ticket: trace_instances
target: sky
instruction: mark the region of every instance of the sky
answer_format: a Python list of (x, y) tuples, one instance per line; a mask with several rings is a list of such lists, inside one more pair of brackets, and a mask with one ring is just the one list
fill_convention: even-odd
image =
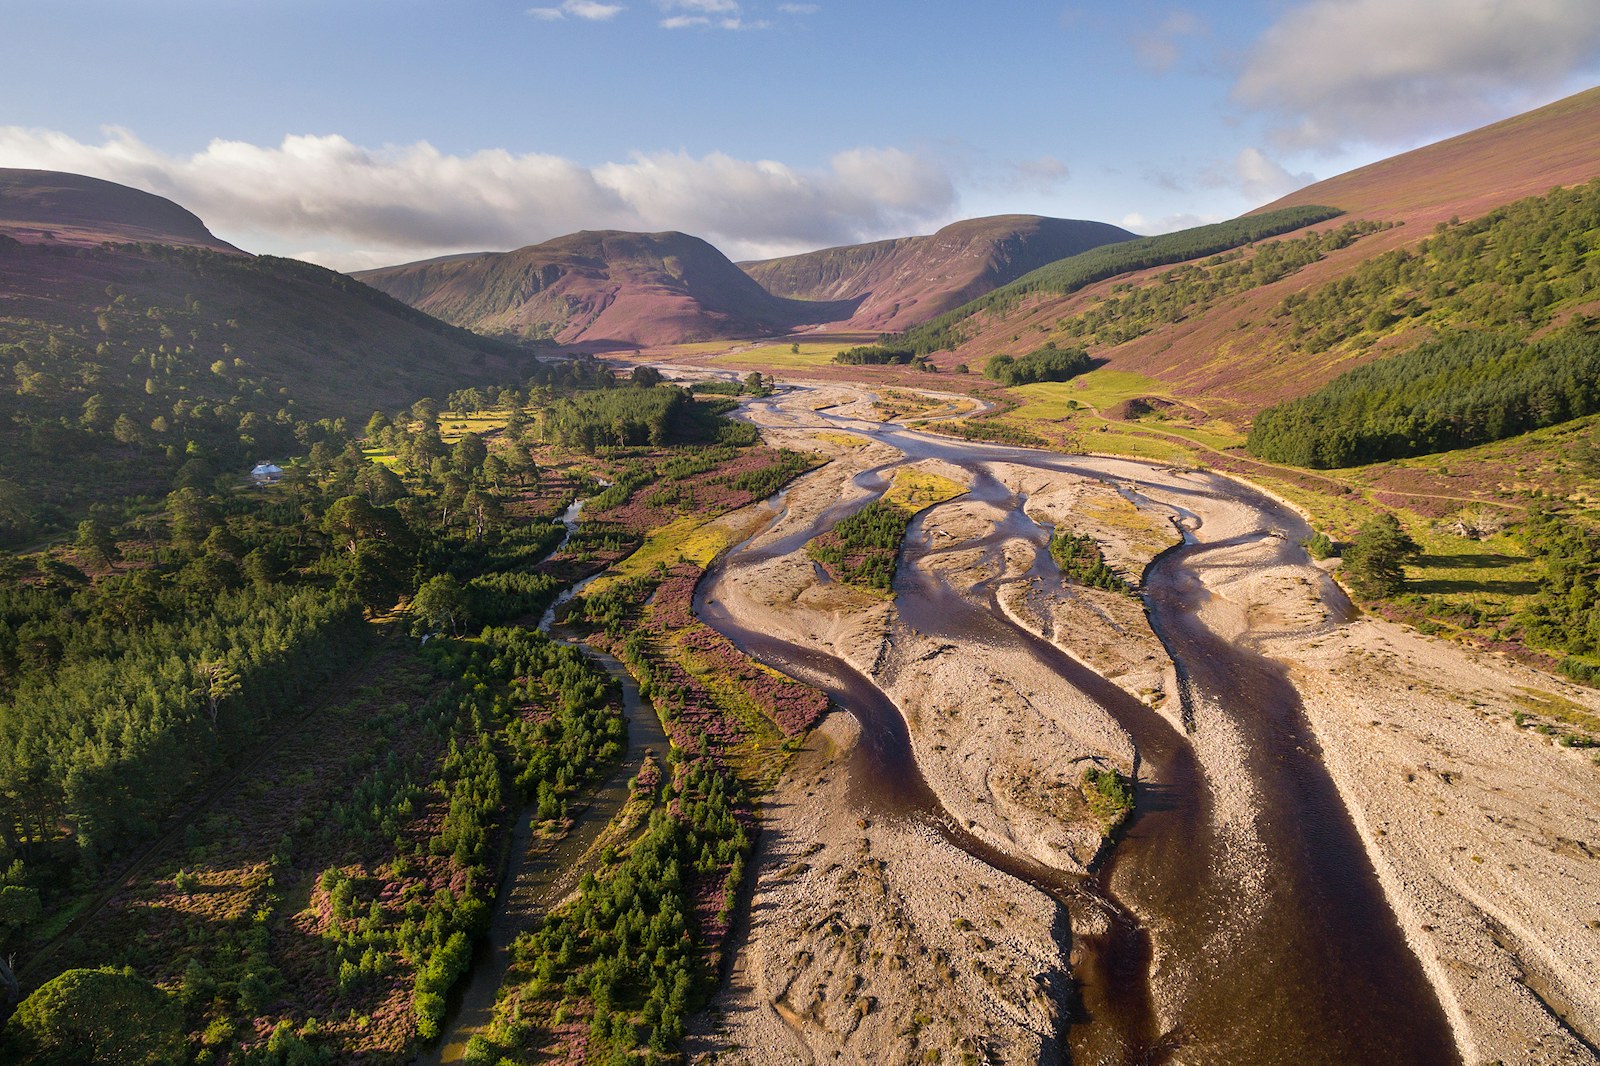
[(1095, 219), (1149, 234), (1232, 217), (1309, 183), (1600, 84), (1600, 3), (1595, 0), (1237, 0), (1197, 3), (904, 0), (0, 0), (0, 166), (66, 170), (114, 180), (175, 199), (239, 247), (353, 270), (462, 251), (514, 248), (582, 229), (686, 230), (742, 260), (930, 231), (957, 219), (1012, 212)]

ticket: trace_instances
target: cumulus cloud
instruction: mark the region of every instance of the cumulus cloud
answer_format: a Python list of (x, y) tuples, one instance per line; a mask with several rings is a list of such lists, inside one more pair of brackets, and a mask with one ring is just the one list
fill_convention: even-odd
[(822, 169), (802, 170), (780, 162), (740, 160), (724, 154), (638, 153), (627, 160), (589, 168), (558, 156), (491, 149), (464, 155), (445, 154), (425, 142), (371, 150), (338, 136), (290, 136), (274, 147), (219, 139), (194, 155), (169, 155), (149, 146), (125, 129), (109, 129), (102, 144), (85, 143), (60, 132), (0, 126), (0, 165), (64, 170), (112, 180), (169, 197), (199, 215), (221, 236), (251, 250), (306, 254), (320, 263), (349, 269), (460, 251), (510, 248), (582, 229), (683, 230), (706, 238), (734, 257), (772, 255), (903, 234), (949, 220), (957, 200), (953, 185), (941, 166), (897, 148), (857, 148), (837, 154)]
[(1334, 149), (1352, 140), (1394, 144), (1493, 118), (1510, 110), (1530, 106), (1565, 88), (1572, 77), (1600, 69), (1600, 5), (1591, 0), (1312, 0), (1289, 9), (1253, 46), (1231, 91), (1235, 102), (1279, 116), (1275, 138), (1282, 145)]
[(658, 22), (661, 27), (670, 30), (714, 26), (731, 31), (750, 31), (767, 29), (771, 24), (765, 20), (750, 20), (743, 17), (741, 4), (736, 0), (658, 0), (658, 5), (667, 15)]
[(1198, 16), (1188, 10), (1178, 10), (1171, 13), (1152, 30), (1133, 37), (1135, 57), (1141, 66), (1156, 73), (1165, 73), (1173, 68), (1182, 57), (1183, 42), (1187, 39), (1204, 36), (1208, 33), (1207, 27)]
[(1246, 146), (1233, 160), (1231, 171), (1232, 180), (1223, 183), (1238, 188), (1249, 199), (1264, 202), (1274, 200), (1316, 180), (1310, 172), (1292, 172), (1254, 146)]
[(623, 5), (602, 3), (595, 0), (566, 0), (559, 7), (535, 7), (528, 10), (528, 14), (541, 20), (560, 20), (569, 16), (590, 21), (608, 21), (626, 9)]

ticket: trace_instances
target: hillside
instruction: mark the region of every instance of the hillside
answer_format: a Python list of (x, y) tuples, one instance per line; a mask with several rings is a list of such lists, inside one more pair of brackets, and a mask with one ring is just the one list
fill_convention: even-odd
[[(343, 446), (332, 419), (364, 420), (374, 409), (391, 409), (462, 387), (523, 381), (536, 366), (532, 353), (446, 325), (343, 275), (294, 260), (249, 256), (232, 249), (149, 243), (100, 246), (44, 240), (26, 244), (0, 235), (0, 371), (11, 386), (0, 392), (0, 542), (71, 521), (87, 502), (145, 491), (164, 492), (167, 480), (184, 461), (199, 457), (218, 474), (260, 457), (300, 452), (318, 439)], [(35, 205), (31, 223), (59, 231), (93, 222), (101, 233), (169, 230), (173, 239), (199, 240), (205, 226), (176, 205), (129, 190), (85, 204), (73, 197), (55, 198), (51, 190), (76, 187), (70, 175), (43, 175), (37, 196), (15, 197)], [(53, 201), (67, 205), (59, 217), (44, 207)], [(28, 188), (13, 171), (9, 189)], [(127, 217), (116, 213), (119, 202), (134, 209)]]
[(232, 251), (238, 250), (215, 237), (198, 217), (170, 200), (108, 181), (75, 174), (48, 171), (0, 168), (0, 233), (25, 243), (56, 243), (66, 245), (148, 242)]
[(847, 325), (851, 330), (894, 331), (928, 320), (1044, 265), (1106, 244), (1132, 239), (1133, 233), (1105, 223), (1024, 215), (1006, 215), (955, 222), (933, 234), (816, 251), (793, 256), (738, 265), (771, 293), (803, 301), (860, 301)]
[(1319, 203), (1336, 204), (1353, 216), (1389, 219), (1428, 227), (1452, 217), (1472, 218), (1504, 203), (1548, 192), (1553, 187), (1584, 183), (1600, 174), (1600, 91), (1598, 87), (1524, 114), (1309, 185), (1259, 210)]
[[(1063, 346), (1083, 346), (1108, 369), (1140, 375), (1154, 395), (1180, 398), (1238, 426), (1265, 406), (1312, 391), (1350, 367), (1408, 349), (1445, 329), (1506, 324), (1508, 305), (1524, 306), (1547, 283), (1563, 296), (1538, 316), (1510, 316), (1525, 328), (1554, 328), (1600, 303), (1584, 281), (1593, 234), (1575, 233), (1564, 246), (1510, 259), (1497, 253), (1513, 237), (1485, 230), (1436, 246), (1435, 255), (1471, 256), (1477, 265), (1410, 263), (1428, 238), (1479, 219), (1494, 208), (1600, 176), (1600, 90), (1593, 90), (1518, 117), (1309, 186), (1259, 213), (1320, 204), (1345, 210), (1344, 216), (1220, 255), (1124, 273), (1070, 292), (1031, 291), (1005, 301), (991, 297), (946, 315), (934, 362), (947, 369), (962, 362), (978, 369), (995, 354), (1019, 355), (1053, 339)], [(1298, 304), (1337, 312), (1338, 328), (1323, 328), (1295, 310)], [(1424, 279), (1453, 277), (1451, 291), (1430, 291)], [(1517, 216), (1543, 217), (1537, 204)], [(1471, 299), (1455, 290), (1476, 285)]]
[(356, 278), (445, 321), (485, 334), (544, 339), (605, 349), (780, 334), (796, 326), (849, 317), (853, 304), (813, 303), (772, 296), (707, 242), (679, 232), (648, 234), (587, 230), (510, 252), (456, 256), (356, 273)]

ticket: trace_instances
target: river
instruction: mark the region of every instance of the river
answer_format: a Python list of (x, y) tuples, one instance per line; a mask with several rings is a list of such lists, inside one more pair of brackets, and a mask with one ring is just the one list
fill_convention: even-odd
[[(849, 765), (853, 790), (879, 812), (924, 820), (959, 848), (1048, 892), (1078, 917), (1090, 909), (1112, 916), (1111, 932), (1072, 943), (1079, 1001), (1058, 1047), (1075, 1063), (1136, 1064), (1176, 1061), (1227, 1064), (1459, 1063), (1444, 1011), (1406, 943), (1344, 804), (1324, 765), (1295, 690), (1280, 664), (1211, 633), (1197, 613), (1208, 594), (1194, 567), (1228, 544), (1194, 537), (1207, 496), (1245, 504), (1259, 523), (1249, 534), (1304, 563), (1299, 544), (1310, 532), (1294, 511), (1247, 487), (1216, 475), (1193, 475), (1181, 486), (1136, 462), (1077, 458), (1018, 448), (970, 443), (830, 414), (816, 411), (817, 428), (862, 435), (897, 449), (908, 460), (937, 457), (969, 473), (972, 497), (1004, 507), (1007, 518), (980, 546), (992, 556), (1003, 538), (1020, 537), (1034, 545), (1033, 577), (1061, 580), (1046, 549), (1050, 531), (1035, 524), (989, 467), (998, 462), (1106, 480), (1126, 494), (1157, 494), (1191, 535), (1149, 567), (1144, 598), (1152, 625), (1178, 667), (1185, 722), (1194, 730), (1199, 706), (1224, 717), (1247, 742), (1243, 769), (1263, 808), (1252, 829), (1264, 867), (1258, 882), (1243, 886), (1213, 819), (1213, 794), (1199, 740), (1004, 615), (990, 587), (961, 592), (919, 563), (943, 551), (927, 531), (927, 512), (909, 526), (894, 587), (900, 626), (955, 641), (1022, 648), (1105, 709), (1131, 736), (1138, 753), (1137, 812), (1108, 859), (1084, 880), (997, 852), (955, 826), (918, 770), (903, 715), (872, 681), (835, 656), (743, 628), (720, 607), (719, 587), (762, 559), (796, 548), (884, 490), (889, 470), (878, 467), (855, 480), (874, 495), (828, 508), (804, 529), (759, 549), (748, 541), (727, 554), (703, 580), (696, 605), (703, 619), (756, 658), (822, 687), (861, 722), (862, 736)], [(1335, 585), (1324, 579), (1323, 598), (1335, 620), (1350, 609)]]

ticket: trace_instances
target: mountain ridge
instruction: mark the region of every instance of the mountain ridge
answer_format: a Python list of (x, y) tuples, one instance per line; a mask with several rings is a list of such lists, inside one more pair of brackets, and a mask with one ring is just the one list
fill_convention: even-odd
[(737, 264), (775, 295), (808, 300), (859, 300), (848, 324), (850, 329), (892, 332), (930, 319), (1046, 264), (1109, 243), (1132, 239), (1137, 235), (1108, 223), (1011, 213), (958, 221), (926, 236), (915, 236), (819, 250), (786, 257)]
[(7, 518), (28, 500), (48, 500), (50, 508), (71, 516), (101, 496), (162, 485), (175, 467), (195, 455), (234, 465), (262, 456), (293, 454), (331, 432), (327, 424), (363, 420), (376, 409), (390, 410), (469, 386), (523, 381), (538, 369), (534, 352), (452, 327), (341, 274), (302, 261), (246, 254), (222, 242), (204, 243), (209, 232), (193, 214), (149, 194), (89, 185), (97, 215), (53, 191), (78, 186), (73, 175), (7, 172), (8, 202), (33, 202), (23, 236), (0, 239), (0, 370), (15, 386), (0, 394), (0, 539), (23, 536), (30, 524)]
[(110, 181), (72, 173), (34, 169), (0, 168), (0, 233), (23, 243), (51, 243), (73, 245), (109, 243), (151, 243), (205, 248), (244, 255), (240, 249), (214, 236), (199, 217), (169, 199)]
[(846, 317), (853, 308), (844, 304), (790, 300), (770, 294), (705, 240), (673, 230), (650, 234), (603, 230), (582, 231), (511, 251), (470, 254), (357, 272), (352, 276), (441, 319), (483, 333), (598, 347), (644, 347), (658, 344), (782, 334), (796, 327)]

